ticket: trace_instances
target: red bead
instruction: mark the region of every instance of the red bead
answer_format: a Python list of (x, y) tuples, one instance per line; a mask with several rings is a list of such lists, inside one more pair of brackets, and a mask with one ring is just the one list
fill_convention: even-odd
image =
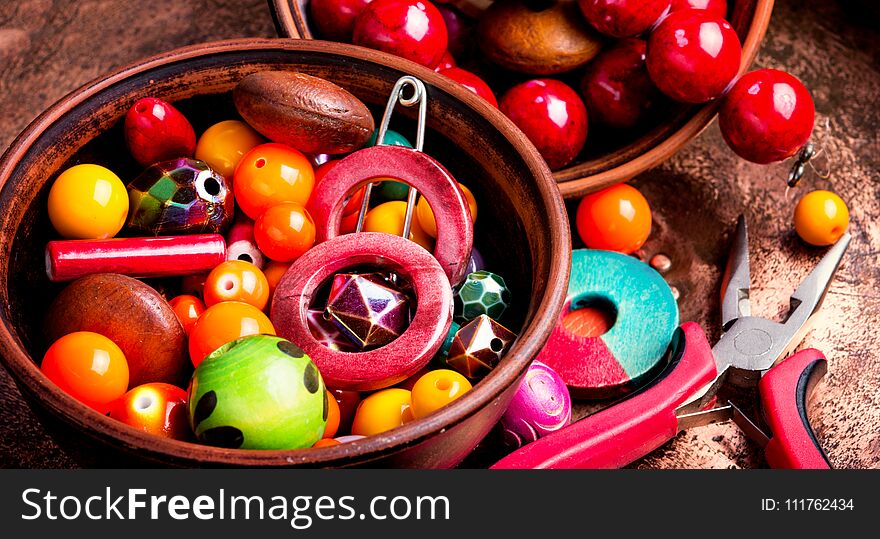
[(448, 38), (446, 27), (442, 15), (432, 3), (415, 0), (374, 0), (362, 12), (356, 21), (353, 36), (354, 44), (364, 46), (397, 55), (429, 67), (437, 65), (447, 48)]
[(357, 17), (371, 0), (309, 0), (309, 6), (311, 21), (317, 30), (318, 37), (332, 41), (351, 42), (353, 30)]
[(703, 10), (692, 9), (670, 13), (649, 36), (647, 51), (647, 67), (653, 81), (664, 94), (678, 101), (690, 103), (703, 103), (720, 97), (737, 75), (740, 66), (742, 50), (738, 36), (730, 23)]
[(746, 74), (740, 78), (723, 100), (719, 116), (719, 127), (726, 142), (737, 155), (754, 163), (764, 164), (783, 160), (793, 155), (809, 140), (814, 124), (815, 111), (813, 100), (809, 92), (799, 80), (786, 72), (772, 69), (761, 69)]
[(726, 18), (728, 8), (726, 0), (672, 0), (671, 12), (689, 9), (700, 9), (705, 10), (717, 17)]
[(192, 126), (182, 113), (168, 103), (158, 98), (143, 98), (136, 102), (126, 114), (124, 128), (126, 141), (133, 157), (141, 166), (149, 166), (157, 162), (183, 157), (190, 157), (194, 154), (196, 146), (196, 137)]
[(658, 96), (658, 92), (649, 75), (645, 64), (646, 42), (639, 39), (627, 39), (621, 41), (612, 48), (601, 52), (589, 65), (581, 83), (581, 89), (590, 119), (614, 128), (623, 129), (635, 127), (643, 118)]
[(454, 58), (448, 50), (443, 54), (439, 63), (434, 68), (434, 72), (439, 72), (456, 67), (456, 62)]
[(644, 33), (659, 19), (670, 5), (670, 0), (579, 0), (578, 2), (581, 10), (588, 22), (598, 31), (603, 34), (615, 37), (631, 37)]
[(478, 76), (461, 68), (453, 67), (452, 68), (441, 70), (439, 73), (457, 82), (469, 90), (483, 98), (496, 108), (499, 106), (496, 98), (490, 87)]
[(565, 166), (575, 159), (582, 149), (587, 138), (587, 115), (585, 105), (575, 91), (562, 82), (551, 79), (535, 79), (512, 87), (502, 96), (499, 103), (500, 110), (522, 130), (537, 148), (551, 169), (555, 170)]

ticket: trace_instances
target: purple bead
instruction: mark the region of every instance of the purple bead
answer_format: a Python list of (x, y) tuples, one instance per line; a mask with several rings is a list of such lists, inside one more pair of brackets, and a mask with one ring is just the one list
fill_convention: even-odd
[(484, 270), (485, 268), (485, 263), (483, 257), (475, 247), (473, 247), (470, 255), (465, 273), (467, 275), (474, 272)]
[(344, 336), (334, 323), (326, 318), (323, 310), (309, 309), (307, 313), (307, 322), (311, 333), (317, 341), (326, 347), (335, 350), (347, 352), (353, 352), (357, 351), (350, 341)]
[(327, 304), (326, 311), (336, 326), (348, 339), (360, 349), (366, 350), (388, 344), (404, 332), (409, 323), (409, 298), (378, 273), (368, 274), (339, 274), (334, 277)]
[(545, 435), (565, 427), (570, 423), (572, 411), (571, 399), (567, 388), (561, 377), (550, 367), (538, 361), (534, 361), (525, 375), (509, 406), (500, 421), (505, 443), (510, 446), (517, 447), (530, 443)]

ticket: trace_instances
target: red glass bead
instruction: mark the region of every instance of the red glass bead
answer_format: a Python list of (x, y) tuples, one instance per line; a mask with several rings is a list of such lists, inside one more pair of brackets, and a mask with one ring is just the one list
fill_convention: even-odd
[(578, 2), (581, 10), (588, 22), (598, 31), (603, 34), (615, 37), (631, 37), (644, 33), (659, 19), (670, 5), (670, 0), (579, 0)]
[(647, 51), (647, 68), (655, 85), (666, 95), (678, 101), (689, 103), (703, 103), (720, 97), (737, 75), (740, 66), (742, 50), (738, 36), (732, 26), (726, 21), (703, 10), (692, 9), (670, 13), (649, 36)]
[(439, 63), (435, 66), (434, 71), (439, 73), (439, 72), (456, 67), (456, 62), (454, 58), (448, 50), (443, 54)]
[(358, 405), (361, 400), (359, 392), (346, 390), (334, 389), (327, 389), (334, 398), (339, 406), (340, 416), (340, 424), (336, 434), (350, 432), (351, 425)]
[(124, 127), (126, 141), (133, 157), (141, 166), (148, 166), (160, 161), (184, 157), (190, 157), (194, 154), (196, 146), (196, 137), (192, 126), (182, 113), (168, 103), (159, 98), (142, 98), (134, 104), (126, 115)]
[(356, 21), (353, 34), (353, 43), (397, 55), (429, 67), (434, 67), (440, 60), (448, 45), (447, 30), (442, 15), (432, 3), (415, 0), (374, 0), (362, 12)]
[(535, 79), (512, 87), (499, 100), (499, 109), (522, 130), (537, 148), (551, 169), (555, 170), (565, 166), (575, 159), (583, 147), (587, 136), (587, 115), (585, 105), (575, 91), (562, 82), (551, 79)]
[(726, 18), (728, 7), (726, 0), (672, 0), (672, 4), (671, 11), (673, 12), (688, 9), (700, 9), (705, 10), (717, 17)]
[(646, 50), (646, 42), (639, 39), (627, 39), (621, 41), (612, 48), (601, 52), (589, 65), (581, 83), (581, 89), (590, 119), (614, 128), (625, 129), (634, 127), (642, 120), (658, 96), (658, 92), (649, 75), (645, 64)]
[(353, 30), (357, 18), (371, 0), (309, 0), (310, 19), (315, 27), (320, 38), (332, 41), (351, 42)]
[(457, 82), (469, 90), (483, 98), (495, 107), (499, 106), (496, 98), (490, 87), (478, 76), (461, 68), (453, 67), (439, 71), (443, 75)]
[(763, 164), (780, 161), (792, 156), (808, 141), (814, 125), (815, 111), (813, 100), (809, 92), (799, 80), (786, 72), (772, 69), (760, 69), (746, 74), (738, 80), (723, 100), (719, 116), (719, 127), (726, 142), (735, 153), (748, 161)]

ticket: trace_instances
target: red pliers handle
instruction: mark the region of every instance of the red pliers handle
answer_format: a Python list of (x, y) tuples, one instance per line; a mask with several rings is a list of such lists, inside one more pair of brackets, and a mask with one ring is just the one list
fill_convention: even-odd
[[(621, 402), (587, 417), (566, 428), (544, 437), (515, 451), (494, 465), (495, 469), (572, 468), (620, 468), (649, 453), (673, 438), (680, 430), (676, 410), (686, 400), (713, 381), (718, 374), (712, 350), (702, 329), (696, 323), (684, 323), (673, 338), (670, 363), (661, 375), (646, 388)], [(774, 367), (760, 380), (759, 387), (767, 424), (772, 434), (766, 449), (768, 463), (775, 467), (802, 468), (829, 468), (828, 462), (806, 418), (806, 402), (812, 388), (824, 372), (825, 360), (817, 350), (805, 350)]]

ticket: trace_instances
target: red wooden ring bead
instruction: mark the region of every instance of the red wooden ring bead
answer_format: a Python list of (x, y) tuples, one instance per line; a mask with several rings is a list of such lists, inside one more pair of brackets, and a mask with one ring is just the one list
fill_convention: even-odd
[(314, 195), (312, 215), (316, 224), (316, 241), (320, 243), (338, 236), (344, 209), (346, 196), (362, 183), (381, 178), (393, 178), (409, 184), (425, 197), (431, 206), (436, 220), (438, 233), (434, 256), (452, 284), (458, 284), (464, 276), (473, 244), (473, 225), (468, 204), (456, 181), (446, 169), (432, 158), (420, 151), (403, 147), (382, 145), (359, 150), (346, 157), (327, 173)]
[[(355, 390), (372, 390), (391, 386), (409, 377), (427, 364), (439, 349), (450, 328), (452, 315), (452, 291), (443, 269), (430, 253), (411, 241), (390, 234), (365, 232), (340, 236), (315, 246), (294, 262), (279, 282), (272, 302), (271, 319), (278, 335), (292, 341), (303, 349), (317, 365), (327, 385), (336, 389)], [(411, 323), (401, 336), (385, 346), (369, 351), (352, 353), (333, 350), (322, 345), (312, 335), (307, 324), (307, 311), (320, 285), (334, 274), (366, 265), (379, 267), (396, 273), (412, 285), (417, 299), (417, 308)]]

